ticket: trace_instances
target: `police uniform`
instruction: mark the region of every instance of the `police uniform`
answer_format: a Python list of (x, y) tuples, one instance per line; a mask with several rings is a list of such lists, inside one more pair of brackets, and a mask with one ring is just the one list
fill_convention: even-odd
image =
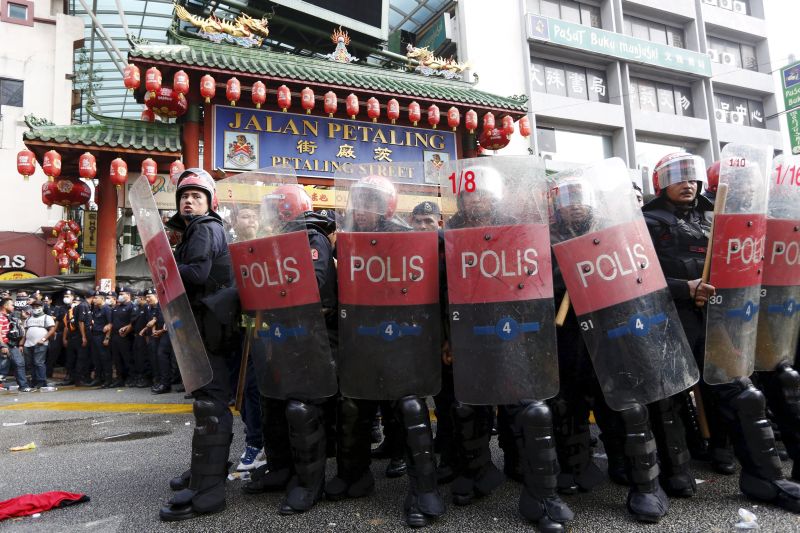
[[(47, 368), (46, 372), (47, 378), (52, 378), (53, 374), (53, 370), (59, 359), (64, 351), (63, 342), (65, 331), (64, 317), (67, 313), (67, 306), (60, 304), (56, 304), (50, 308), (49, 314), (53, 316), (56, 326), (56, 332), (48, 347), (47, 364)], [(72, 292), (68, 290), (65, 294), (72, 296)]]
[[(111, 324), (112, 318), (112, 311), (110, 306), (104, 302), (100, 305), (92, 305), (91, 345), (92, 360), (95, 366), (95, 375), (96, 379), (102, 381), (102, 388), (109, 388), (113, 380), (112, 367), (112, 360), (108, 344), (110, 339), (111, 332), (104, 330), (107, 325)], [(107, 296), (103, 293), (98, 293), (99, 296)]]
[[(149, 330), (144, 336), (139, 334), (145, 327), (149, 319), (150, 309), (149, 305), (138, 300), (134, 305), (132, 324), (133, 325), (132, 332), (133, 337), (132, 348), (132, 359), (134, 367), (135, 376), (134, 385), (138, 388), (145, 388), (151, 386), (151, 370), (149, 340), (150, 342)], [(143, 297), (143, 293), (139, 292), (136, 297)]]
[(130, 302), (122, 302), (118, 299), (116, 304), (112, 309), (112, 325), (110, 345), (113, 365), (116, 369), (117, 379), (114, 386), (133, 386), (136, 378), (132, 355), (133, 336), (130, 330), (124, 337), (120, 333), (120, 329), (124, 327), (132, 325), (134, 314), (134, 304)]
[[(64, 330), (66, 337), (66, 361), (67, 379), (61, 385), (80, 384), (87, 376), (81, 374), (88, 366), (89, 335), (91, 324), (91, 315), (89, 307), (86, 301), (82, 300), (67, 310), (63, 318)], [(81, 325), (85, 328), (81, 332)], [(84, 346), (84, 337), (86, 341)]]

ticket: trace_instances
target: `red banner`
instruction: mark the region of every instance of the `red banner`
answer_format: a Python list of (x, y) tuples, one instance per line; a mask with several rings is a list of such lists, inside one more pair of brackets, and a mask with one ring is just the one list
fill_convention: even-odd
[(160, 303), (165, 306), (186, 292), (181, 279), (173, 253), (165, 233), (161, 231), (154, 236), (145, 246), (145, 251), (152, 278)]
[(439, 301), (438, 242), (438, 232), (403, 232), (399, 233), (341, 233), (337, 234), (339, 300), (342, 304), (351, 305), (396, 306), (433, 304)]
[(548, 226), (543, 224), (486, 227), (446, 230), (445, 235), (445, 247), (448, 267), (447, 271), (449, 302), (453, 304), (523, 301), (553, 297), (552, 275)]
[(560, 267), (576, 314), (581, 315), (634, 299), (666, 287), (666, 282), (660, 267), (650, 235), (642, 218), (585, 235), (553, 246), (553, 251)]
[(764, 268), (762, 284), (768, 286), (793, 286), (800, 285), (800, 220), (768, 219), (766, 223), (766, 240)]
[(720, 214), (715, 217), (712, 250), (712, 258), (710, 282), (714, 287), (723, 289), (748, 287), (761, 284), (766, 227), (766, 214)]
[(248, 311), (294, 307), (321, 302), (307, 234), (304, 230), (291, 233), (236, 243), (229, 244), (238, 289), (243, 310)]

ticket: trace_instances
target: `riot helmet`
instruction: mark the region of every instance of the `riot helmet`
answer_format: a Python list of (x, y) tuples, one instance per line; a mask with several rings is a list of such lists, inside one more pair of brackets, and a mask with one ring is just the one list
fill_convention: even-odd
[(715, 161), (712, 165), (708, 167), (707, 172), (707, 181), (705, 186), (705, 190), (710, 193), (716, 193), (719, 185), (720, 169), (721, 165), (720, 161)]
[(586, 233), (591, 226), (594, 216), (594, 208), (597, 204), (597, 200), (594, 186), (585, 177), (575, 176), (566, 178), (554, 184), (549, 191), (549, 203), (550, 215), (559, 231), (576, 236)]
[(352, 217), (351, 224), (363, 230), (368, 228), (373, 229), (379, 224), (380, 220), (388, 220), (393, 216), (396, 210), (398, 201), (398, 195), (394, 184), (384, 176), (370, 175), (361, 179), (349, 188), (349, 192), (347, 214)]
[(706, 182), (706, 175), (703, 170), (706, 166), (704, 161), (701, 157), (690, 154), (686, 152), (677, 152), (664, 156), (656, 165), (653, 172), (653, 182), (655, 193), (660, 195), (668, 186), (685, 181), (694, 181), (698, 182), (698, 192), (701, 184)]
[(204, 170), (199, 168), (190, 168), (182, 172), (177, 181), (176, 198), (176, 208), (180, 211), (181, 196), (185, 190), (192, 189), (199, 190), (205, 193), (207, 198), (209, 211), (216, 212), (218, 208), (218, 202), (215, 182), (212, 176)]
[(482, 221), (496, 214), (497, 208), (503, 197), (503, 179), (499, 172), (496, 168), (484, 165), (464, 168), (461, 175), (460, 191), (457, 196), (457, 209), (467, 220)]

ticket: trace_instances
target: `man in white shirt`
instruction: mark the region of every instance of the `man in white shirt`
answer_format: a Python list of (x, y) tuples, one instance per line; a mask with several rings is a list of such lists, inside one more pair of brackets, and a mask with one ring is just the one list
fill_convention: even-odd
[(25, 334), (24, 349), (26, 357), (33, 361), (32, 382), (33, 388), (37, 389), (47, 385), (46, 378), (46, 363), (49, 341), (55, 334), (55, 322), (53, 317), (44, 313), (41, 301), (35, 300), (31, 304), (31, 316), (27, 318), (24, 324), (26, 333)]

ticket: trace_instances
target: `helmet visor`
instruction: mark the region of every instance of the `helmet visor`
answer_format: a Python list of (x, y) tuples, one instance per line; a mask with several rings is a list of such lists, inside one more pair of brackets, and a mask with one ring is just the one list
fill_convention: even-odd
[(658, 185), (661, 190), (665, 189), (671, 185), (685, 181), (696, 181), (706, 183), (706, 167), (705, 162), (701, 157), (697, 156), (687, 155), (687, 156), (671, 160), (659, 167), (655, 169), (658, 179)]

